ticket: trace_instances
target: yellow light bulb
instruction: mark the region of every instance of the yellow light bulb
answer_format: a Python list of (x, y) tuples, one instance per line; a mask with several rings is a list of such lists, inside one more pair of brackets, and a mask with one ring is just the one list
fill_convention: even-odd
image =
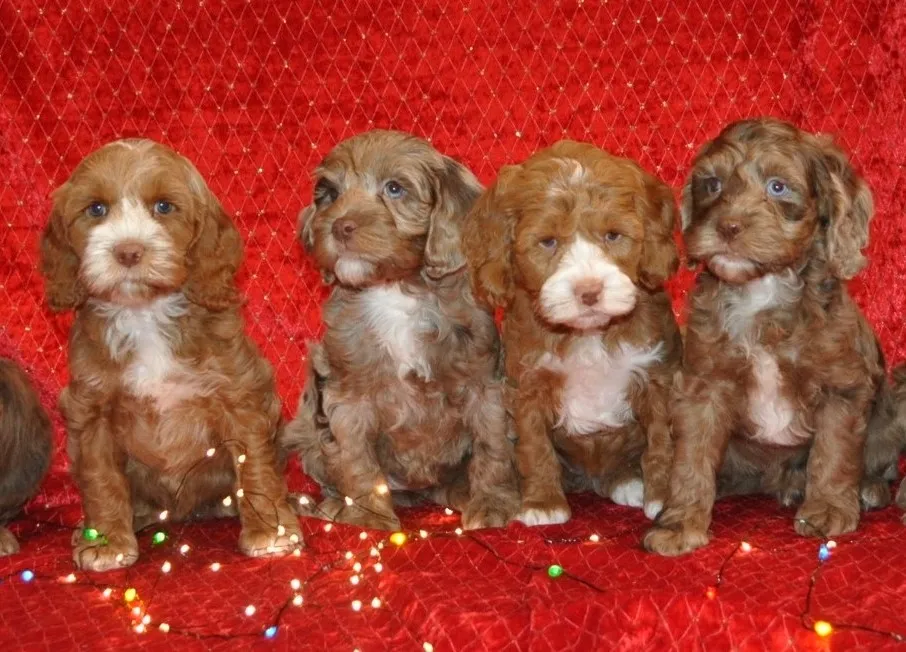
[(814, 630), (817, 635), (823, 638), (829, 636), (833, 632), (833, 628), (831, 624), (825, 621), (817, 621), (814, 625)]
[(407, 539), (407, 535), (402, 532), (394, 532), (389, 538), (390, 542), (397, 546), (401, 546), (406, 543)]

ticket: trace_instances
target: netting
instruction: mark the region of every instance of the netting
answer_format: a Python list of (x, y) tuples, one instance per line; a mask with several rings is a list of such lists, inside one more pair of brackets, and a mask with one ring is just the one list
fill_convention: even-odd
[[(483, 182), (492, 181), (496, 169), (562, 137), (586, 140), (639, 162), (678, 188), (697, 147), (732, 119), (770, 113), (837, 136), (873, 187), (877, 204), (868, 269), (851, 287), (880, 336), (890, 363), (903, 360), (906, 256), (902, 256), (906, 131), (906, 3), (892, 1), (826, 2), (775, 0), (505, 3), (282, 2), (186, 0), (151, 3), (3, 0), (0, 11), (0, 354), (22, 362), (52, 408), (65, 379), (68, 318), (49, 315), (36, 269), (38, 235), (49, 213), (49, 194), (87, 153), (110, 139), (141, 135), (165, 142), (192, 159), (238, 224), (247, 242), (242, 278), (249, 331), (275, 366), (287, 416), (293, 414), (301, 389), (306, 338), (318, 336), (325, 288), (295, 242), (296, 212), (310, 199), (310, 170), (338, 140), (380, 126), (412, 131), (471, 167)], [(574, 521), (541, 531), (519, 527), (461, 537), (455, 533), (459, 518), (438, 508), (402, 511), (410, 542), (369, 555), (381, 535), (304, 521), (309, 547), (300, 557), (277, 561), (243, 560), (236, 549), (236, 522), (189, 525), (157, 548), (144, 536), (139, 563), (129, 571), (60, 583), (71, 571), (68, 528), (78, 522), (79, 510), (61, 449), (42, 493), (18, 528), (24, 552), (0, 561), (0, 639), (35, 649), (132, 644), (229, 649), (253, 643), (323, 649), (495, 649), (813, 646), (818, 640), (808, 627), (815, 618), (905, 633), (900, 616), (906, 601), (903, 530), (892, 509), (868, 516), (859, 535), (843, 538), (808, 594), (818, 543), (794, 537), (791, 512), (763, 499), (725, 500), (715, 511), (714, 544), (682, 562), (645, 555), (637, 545), (646, 524), (642, 515), (584, 495), (573, 498)], [(136, 587), (152, 620), (140, 636), (121, 592)], [(837, 629), (835, 647), (893, 644), (882, 635)], [(691, 279), (686, 271), (671, 284), (678, 309)], [(292, 578), (302, 580), (303, 605), (293, 605)], [(751, 553), (730, 555), (744, 538), (755, 547)], [(706, 594), (728, 558), (714, 599)], [(546, 572), (553, 562), (567, 571), (554, 580)], [(30, 583), (20, 579), (25, 568), (37, 574)], [(293, 487), (310, 485), (294, 471)], [(272, 642), (264, 633), (278, 623)]]

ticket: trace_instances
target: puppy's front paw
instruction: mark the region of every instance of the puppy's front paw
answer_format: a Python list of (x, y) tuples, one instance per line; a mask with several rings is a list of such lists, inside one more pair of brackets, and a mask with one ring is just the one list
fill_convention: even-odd
[(532, 501), (524, 501), (521, 509), (514, 519), (528, 526), (532, 526), (553, 525), (565, 523), (571, 518), (571, 511), (569, 506), (564, 499), (561, 501), (549, 501), (545, 503)]
[(644, 515), (650, 520), (655, 520), (663, 510), (664, 506), (664, 501), (660, 500), (653, 500), (644, 504)]
[(889, 483), (882, 478), (871, 476), (866, 476), (863, 480), (860, 487), (860, 504), (865, 511), (883, 508), (890, 504), (891, 498)]
[(513, 510), (504, 504), (490, 499), (478, 499), (470, 502), (462, 514), (462, 521), (463, 529), (470, 530), (506, 527), (513, 515)]
[(293, 521), (276, 528), (247, 526), (242, 529), (239, 540), (239, 548), (242, 553), (250, 557), (287, 554), (296, 549), (303, 547), (302, 534), (297, 522)]
[(9, 530), (4, 527), (0, 526), (0, 557), (14, 554), (20, 551), (19, 545), (14, 535)]
[(825, 502), (813, 500), (805, 503), (796, 514), (794, 527), (797, 533), (804, 536), (830, 537), (855, 531), (859, 522), (859, 510), (857, 505), (855, 509), (842, 508)]
[(80, 537), (73, 547), (73, 561), (80, 570), (102, 572), (131, 566), (138, 558), (138, 545), (135, 536), (130, 534), (109, 538), (106, 543), (97, 540), (88, 541)]
[(672, 528), (657, 526), (647, 532), (643, 541), (643, 545), (648, 551), (664, 556), (677, 556), (686, 554), (707, 544), (709, 539), (707, 532), (680, 527)]
[(639, 478), (629, 478), (618, 483), (613, 486), (610, 491), (610, 499), (615, 503), (619, 505), (639, 508), (643, 506), (644, 498), (644, 486), (643, 481)]

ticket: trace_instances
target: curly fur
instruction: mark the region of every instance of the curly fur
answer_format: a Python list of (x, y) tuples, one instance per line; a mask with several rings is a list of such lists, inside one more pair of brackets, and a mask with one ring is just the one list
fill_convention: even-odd
[(774, 494), (784, 505), (800, 503), (794, 527), (802, 535), (831, 536), (855, 530), (859, 519), (865, 441), (884, 436), (867, 425), (875, 413), (874, 429), (886, 428), (883, 407), (885, 387), (883, 362), (875, 334), (847, 293), (844, 283), (862, 268), (872, 210), (872, 194), (838, 147), (828, 141), (771, 118), (733, 123), (699, 153), (683, 193), (684, 231), (690, 258), (705, 264), (691, 297), (682, 373), (670, 405), (677, 446), (668, 504), (644, 542), (648, 549), (665, 555), (682, 554), (706, 543), (714, 499), (719, 495), (758, 492)]
[(667, 411), (668, 392), (681, 357), (681, 340), (663, 284), (678, 266), (673, 234), (676, 210), (671, 190), (631, 161), (614, 157), (590, 145), (563, 140), (519, 165), (503, 168), (495, 184), (481, 197), (467, 218), (462, 239), (476, 294), (492, 306), (504, 309), (503, 337), (509, 386), (508, 405), (515, 418), (517, 461), (521, 477), (522, 509), (517, 518), (528, 525), (560, 524), (571, 516), (564, 492), (593, 490), (621, 504), (643, 507), (652, 519), (665, 502), (672, 447)]
[[(163, 509), (174, 519), (238, 513), (242, 524), (239, 546), (248, 555), (260, 555), (293, 547), (302, 537), (296, 516), (288, 506), (275, 443), (281, 415), (272, 369), (243, 331), (234, 276), (243, 256), (239, 233), (192, 164), (164, 146), (145, 140), (115, 141), (88, 156), (54, 195), (53, 211), (42, 240), (42, 264), (49, 304), (55, 309), (77, 311), (70, 335), (69, 382), (59, 400), (66, 421), (72, 470), (82, 496), (85, 524), (103, 534), (105, 546), (74, 536), (74, 560), (81, 569), (100, 571), (132, 564), (139, 554), (134, 532), (157, 520)], [(233, 494), (233, 508), (224, 510), (221, 500)]]
[(323, 309), (326, 333), (322, 342), (311, 347), (306, 387), (296, 418), (285, 430), (282, 446), (300, 454), (304, 470), (322, 485), (325, 499), (313, 513), (346, 522), (386, 529), (400, 527), (392, 505), (427, 499), (461, 509), (465, 529), (506, 525), (518, 507), (518, 495), (502, 395), (498, 336), (492, 315), (473, 301), (459, 243), (460, 222), (482, 188), (468, 169), (440, 154), (420, 139), (399, 132), (372, 131), (344, 141), (331, 152), (316, 171), (315, 202), (300, 214), (300, 239), (317, 262), (326, 280), (337, 284)]
[(24, 504), (34, 496), (48, 468), (52, 451), (52, 431), (49, 418), (42, 406), (38, 396), (23, 370), (10, 360), (0, 358), (0, 556), (16, 553), (19, 548), (15, 538), (4, 526), (18, 515)]

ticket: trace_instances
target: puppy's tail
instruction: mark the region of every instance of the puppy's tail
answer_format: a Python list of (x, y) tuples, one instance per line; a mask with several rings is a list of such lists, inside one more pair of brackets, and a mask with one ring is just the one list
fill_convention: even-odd
[(328, 421), (323, 408), (323, 389), (330, 372), (329, 364), (323, 347), (317, 342), (308, 342), (308, 361), (304, 388), (295, 418), (284, 427), (278, 438), (278, 444), (282, 455), (296, 454), (305, 473), (323, 486), (327, 478), (322, 442), (331, 437)]
[(35, 495), (49, 467), (52, 451), (52, 431), (50, 419), (41, 405), (38, 395), (22, 369), (10, 360), (0, 358), (0, 526), (15, 517), (27, 501)]

